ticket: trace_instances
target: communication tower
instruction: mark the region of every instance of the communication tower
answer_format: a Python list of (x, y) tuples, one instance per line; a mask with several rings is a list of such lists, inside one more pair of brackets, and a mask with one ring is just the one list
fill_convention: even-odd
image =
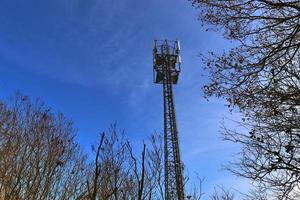
[(175, 109), (173, 95), (173, 84), (177, 83), (180, 71), (180, 66), (181, 62), (180, 55), (180, 45), (179, 41), (158, 40), (154, 40), (153, 55), (153, 73), (154, 83), (161, 84), (163, 85), (163, 92), (164, 126), (164, 156), (165, 190), (165, 196), (166, 200), (184, 200), (183, 170), (180, 155), (178, 132), (177, 130)]

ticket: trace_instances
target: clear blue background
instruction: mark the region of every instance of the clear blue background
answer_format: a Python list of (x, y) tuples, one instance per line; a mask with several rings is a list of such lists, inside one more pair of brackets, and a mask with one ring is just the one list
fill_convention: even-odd
[(182, 157), (192, 178), (198, 173), (200, 177), (205, 177), (204, 192), (208, 195), (217, 184), (246, 191), (247, 184), (242, 180), (236, 178), (221, 168), (229, 161), (233, 160), (233, 153), (237, 151), (239, 147), (233, 144), (222, 141), (218, 132), (222, 118), (229, 115), (224, 102), (220, 100), (212, 99), (208, 102), (203, 97), (201, 88), (208, 79), (205, 75), (201, 61), (198, 55), (210, 50), (220, 52), (232, 45), (227, 41), (223, 40), (221, 33), (206, 32), (197, 19), (197, 11), (191, 5), (190, 1), (176, 0), (51, 0), (0, 0), (0, 97), (6, 99), (17, 90), (33, 98), (40, 97), (57, 112), (62, 112), (69, 118), (73, 120), (78, 131), (77, 141), (89, 152), (90, 145), (96, 142), (100, 132), (107, 129), (111, 123), (117, 122), (119, 128), (124, 128), (128, 137), (138, 148), (149, 135), (154, 132), (162, 132), (162, 90), (161, 85), (154, 85), (152, 79), (152, 39), (180, 39), (182, 46), (182, 73), (178, 84), (175, 88), (175, 99), (178, 125), (181, 139), (181, 145)]

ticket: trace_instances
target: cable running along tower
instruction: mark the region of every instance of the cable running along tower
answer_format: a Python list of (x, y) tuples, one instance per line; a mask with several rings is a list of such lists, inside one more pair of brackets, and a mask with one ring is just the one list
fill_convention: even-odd
[(158, 40), (154, 40), (153, 55), (153, 73), (154, 83), (161, 84), (163, 85), (163, 94), (164, 116), (164, 156), (165, 190), (165, 200), (184, 200), (183, 172), (182, 165), (180, 157), (180, 153), (175, 111), (172, 86), (177, 83), (178, 78), (180, 71), (180, 65), (181, 61), (180, 56), (180, 46), (179, 41)]

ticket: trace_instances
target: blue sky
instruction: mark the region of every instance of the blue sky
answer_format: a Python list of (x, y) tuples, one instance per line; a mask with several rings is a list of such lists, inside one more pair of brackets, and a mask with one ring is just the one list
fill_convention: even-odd
[(191, 175), (197, 172), (201, 177), (205, 177), (204, 189), (208, 194), (214, 185), (223, 185), (243, 190), (247, 189), (247, 184), (242, 180), (236, 178), (226, 171), (222, 170), (222, 166), (233, 159), (232, 155), (239, 149), (236, 145), (222, 141), (218, 131), (223, 118), (229, 115), (223, 101), (215, 99), (207, 101), (203, 98), (201, 88), (207, 80), (199, 55), (210, 50), (220, 52), (229, 47), (230, 43), (222, 39), (221, 33), (206, 32), (197, 19), (197, 12), (187, 0), (151, 0), (147, 1), (131, 0), (26, 0), (0, 0), (0, 98), (7, 98), (17, 90), (34, 98), (40, 97), (56, 111), (63, 112), (67, 117), (72, 119), (78, 129), (78, 141), (84, 148), (89, 149), (91, 144), (97, 140), (99, 132), (107, 129), (111, 123), (116, 122), (120, 128), (124, 128), (128, 136), (137, 146), (153, 132), (162, 132), (162, 90), (161, 85), (154, 85), (152, 79), (152, 39), (180, 39), (182, 48), (182, 71), (179, 82), (175, 87), (175, 99), (178, 125), (181, 139), (181, 145), (182, 157)]

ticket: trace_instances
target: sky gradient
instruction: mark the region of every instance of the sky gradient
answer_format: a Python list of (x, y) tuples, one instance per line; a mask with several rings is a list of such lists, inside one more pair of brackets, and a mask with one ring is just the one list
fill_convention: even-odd
[(238, 151), (238, 145), (222, 141), (219, 132), (220, 125), (222, 118), (230, 116), (224, 102), (215, 98), (208, 101), (203, 98), (201, 88), (208, 79), (198, 54), (210, 51), (220, 52), (232, 45), (227, 41), (223, 40), (221, 33), (206, 32), (197, 19), (197, 11), (191, 5), (190, 1), (178, 0), (152, 0), (148, 1), (128, 0), (53, 0), (49, 1), (33, 0), (0, 0), (0, 97), (6, 99), (18, 90), (22, 93), (33, 98), (40, 98), (57, 112), (61, 112), (74, 121), (75, 126), (78, 130), (77, 140), (86, 150), (90, 149), (90, 145), (96, 141), (100, 131), (106, 130), (111, 123), (117, 122), (119, 128), (125, 129), (127, 135), (138, 147), (153, 132), (162, 132), (163, 128), (162, 86), (153, 84), (152, 75), (152, 39), (180, 39), (182, 48), (182, 71), (178, 83), (175, 87), (175, 101), (181, 145), (182, 158), (192, 177), (196, 171), (200, 177), (205, 177), (204, 192), (209, 195), (215, 185), (224, 185), (245, 191), (247, 184), (242, 180), (236, 178), (221, 167), (233, 159), (233, 153)]

